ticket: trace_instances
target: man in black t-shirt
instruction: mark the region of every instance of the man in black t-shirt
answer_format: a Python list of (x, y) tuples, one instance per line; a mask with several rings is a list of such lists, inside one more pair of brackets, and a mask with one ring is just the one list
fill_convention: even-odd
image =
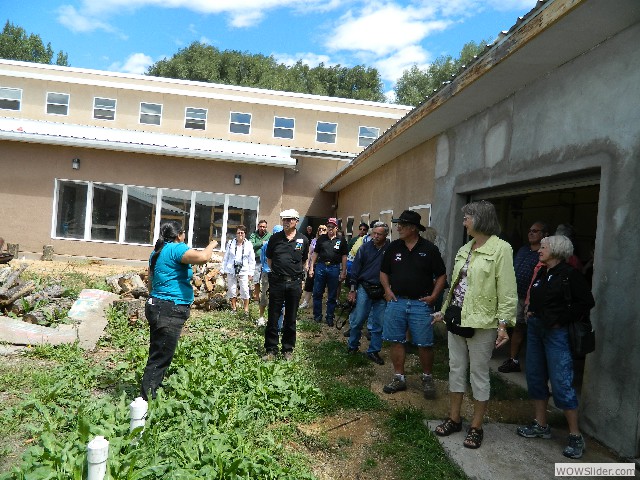
[(434, 244), (419, 236), (419, 231), (424, 231), (425, 227), (420, 222), (422, 217), (416, 212), (405, 210), (400, 217), (391, 221), (398, 224), (399, 239), (392, 242), (384, 254), (380, 275), (381, 284), (384, 288), (387, 305), (384, 318), (383, 339), (392, 342), (391, 351), (391, 358), (394, 368), (394, 377), (391, 383), (384, 386), (383, 391), (388, 394), (406, 390), (406, 381), (404, 373), (406, 333), (410, 332), (413, 343), (418, 347), (419, 357), (423, 372), (422, 381), (424, 396), (429, 399), (435, 398), (436, 392), (432, 377), (433, 351), (432, 306), (444, 288), (446, 280), (446, 269), (438, 248)]
[(296, 230), (299, 214), (295, 209), (284, 210), (280, 215), (283, 223), (283, 231), (273, 234), (270, 238), (266, 248), (265, 255), (270, 269), (269, 278), (269, 295), (268, 318), (265, 334), (265, 345), (266, 354), (264, 360), (273, 360), (278, 351), (278, 344), (279, 338), (277, 324), (284, 303), (285, 309), (282, 331), (282, 353), (285, 360), (291, 360), (296, 340), (296, 318), (302, 290), (303, 266), (307, 259), (309, 247), (309, 242), (306, 236)]
[(346, 241), (337, 236), (337, 218), (329, 218), (327, 222), (328, 233), (318, 237), (312, 257), (311, 264), (308, 274), (314, 278), (313, 299), (313, 309), (314, 319), (318, 322), (322, 322), (322, 300), (325, 288), (328, 290), (327, 297), (326, 322), (329, 326), (334, 326), (334, 314), (337, 303), (338, 290), (340, 282), (346, 280), (346, 267), (348, 250)]

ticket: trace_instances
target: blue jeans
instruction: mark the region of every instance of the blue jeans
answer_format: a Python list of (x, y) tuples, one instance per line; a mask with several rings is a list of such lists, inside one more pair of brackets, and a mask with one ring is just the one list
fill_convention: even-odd
[(424, 302), (414, 299), (399, 297), (396, 302), (392, 301), (388, 302), (384, 314), (383, 339), (391, 342), (406, 343), (406, 333), (408, 329), (412, 337), (412, 343), (419, 347), (429, 347), (433, 346), (433, 329), (431, 324), (433, 311), (432, 307)]
[(176, 349), (183, 325), (190, 316), (190, 306), (177, 304), (151, 297), (145, 304), (145, 315), (149, 323), (150, 335), (149, 357), (143, 373), (141, 389), (141, 396), (147, 401), (149, 393), (152, 398), (156, 398), (156, 389), (160, 387), (166, 370), (170, 365)]
[(549, 396), (548, 381), (550, 381), (554, 402), (557, 408), (564, 410), (576, 409), (578, 405), (576, 393), (573, 387), (573, 361), (569, 345), (567, 328), (546, 328), (542, 319), (534, 317), (529, 317), (527, 324), (526, 374), (529, 396), (535, 400), (547, 400)]
[(335, 310), (337, 303), (337, 298), (339, 282), (340, 269), (340, 265), (330, 265), (328, 266), (323, 263), (318, 262), (315, 266), (314, 271), (313, 304), (313, 314), (316, 321), (322, 321), (322, 301), (325, 288), (328, 288), (327, 301), (326, 320), (328, 324), (333, 324)]
[(359, 286), (357, 291), (356, 304), (353, 312), (349, 319), (350, 327), (350, 336), (348, 342), (348, 347), (354, 350), (358, 349), (360, 344), (361, 332), (365, 320), (370, 319), (368, 325), (371, 335), (369, 346), (367, 353), (380, 352), (382, 345), (382, 325), (384, 312), (386, 305), (384, 298), (377, 300), (371, 300), (367, 294), (363, 286)]

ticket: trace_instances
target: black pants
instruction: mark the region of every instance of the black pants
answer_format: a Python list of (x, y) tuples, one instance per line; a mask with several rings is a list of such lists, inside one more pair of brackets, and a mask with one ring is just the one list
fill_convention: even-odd
[(294, 349), (296, 340), (296, 319), (302, 288), (301, 278), (288, 280), (269, 274), (269, 294), (268, 319), (265, 334), (265, 351), (272, 353), (277, 353), (278, 349), (278, 334), (277, 323), (284, 303), (285, 311), (282, 332), (282, 353), (290, 352)]
[(141, 396), (147, 401), (149, 393), (152, 398), (156, 398), (156, 390), (160, 386), (166, 370), (170, 365), (175, 352), (182, 328), (190, 314), (190, 306), (179, 304), (150, 297), (145, 306), (145, 314), (149, 324), (150, 336), (149, 357), (143, 375), (141, 389)]

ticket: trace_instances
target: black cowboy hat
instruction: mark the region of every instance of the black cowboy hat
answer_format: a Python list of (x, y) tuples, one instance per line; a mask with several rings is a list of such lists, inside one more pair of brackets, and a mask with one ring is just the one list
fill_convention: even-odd
[(403, 223), (416, 225), (420, 231), (425, 231), (426, 227), (421, 224), (421, 215), (414, 211), (406, 210), (402, 212), (399, 218), (392, 219), (392, 223)]

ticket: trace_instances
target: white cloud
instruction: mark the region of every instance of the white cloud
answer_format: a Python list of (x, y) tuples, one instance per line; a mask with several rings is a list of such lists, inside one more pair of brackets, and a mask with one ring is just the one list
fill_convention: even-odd
[(212, 45), (214, 43), (209, 38), (205, 36), (201, 36), (199, 41), (200, 43), (208, 45)]
[(115, 62), (108, 67), (108, 70), (136, 74), (144, 74), (148, 68), (150, 66), (154, 63), (153, 59), (149, 56), (143, 53), (132, 53), (125, 61), (123, 65), (121, 62)]
[(340, 23), (328, 39), (325, 45), (332, 50), (370, 51), (382, 56), (387, 55), (395, 51), (418, 43), (430, 34), (446, 29), (450, 24), (450, 20), (429, 18), (433, 16), (433, 11), (429, 9), (404, 8), (393, 4), (388, 4), (380, 8), (376, 8), (356, 18), (351, 11), (341, 18)]
[(80, 13), (72, 5), (63, 5), (57, 9), (58, 16), (57, 19), (59, 23), (66, 27), (71, 31), (83, 33), (90, 32), (97, 30), (102, 30), (108, 32), (113, 32), (115, 29), (106, 23), (91, 17)]
[(428, 61), (431, 55), (420, 46), (416, 45), (411, 45), (395, 52), (391, 55), (387, 57), (379, 59), (373, 63), (378, 70), (384, 82), (395, 83), (404, 71), (416, 65), (421, 69), (425, 69), (429, 66)]

